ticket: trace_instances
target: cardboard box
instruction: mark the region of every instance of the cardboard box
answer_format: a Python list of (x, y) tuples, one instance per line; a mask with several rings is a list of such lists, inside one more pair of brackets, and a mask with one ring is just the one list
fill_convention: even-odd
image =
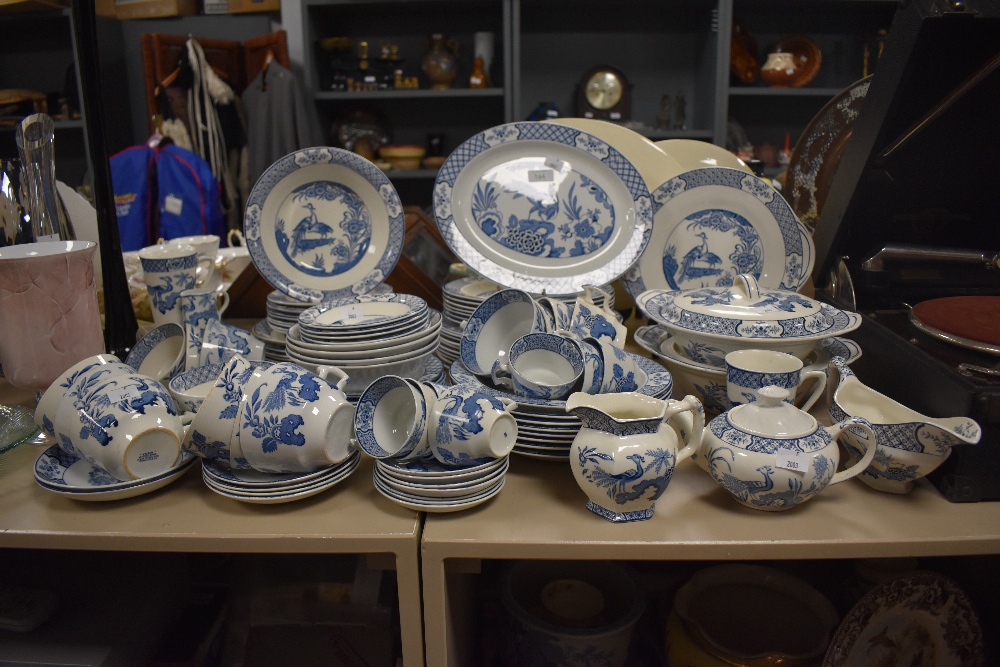
[(228, 0), (228, 9), (229, 13), (273, 12), (280, 12), (280, 0)]
[(169, 17), (198, 14), (200, 10), (200, 0), (116, 0), (116, 14), (118, 19), (143, 19)]

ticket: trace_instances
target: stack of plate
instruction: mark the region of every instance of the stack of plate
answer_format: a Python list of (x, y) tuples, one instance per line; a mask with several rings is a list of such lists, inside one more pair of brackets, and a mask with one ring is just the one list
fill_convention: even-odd
[(337, 366), (350, 376), (345, 391), (350, 396), (360, 395), (369, 384), (380, 376), (391, 375), (421, 380), (427, 372), (427, 359), (437, 350), (443, 315), (417, 296), (404, 294), (384, 295), (348, 297), (318, 304), (302, 312), (298, 322), (289, 329), (286, 338), (286, 352), (290, 360), (309, 369), (318, 366)]
[(125, 481), (119, 480), (103, 469), (94, 466), (85, 460), (54, 445), (42, 453), (35, 462), (34, 471), (35, 480), (44, 490), (84, 501), (109, 501), (139, 496), (163, 487), (177, 480), (193, 464), (197, 457), (183, 450), (178, 462), (168, 470), (148, 478)]
[(260, 472), (255, 470), (233, 470), (220, 460), (204, 459), (202, 466), (203, 480), (211, 490), (223, 496), (244, 502), (260, 504), (273, 504), (289, 502), (309, 497), (328, 489), (347, 478), (358, 467), (360, 460), (360, 452), (356, 450), (342, 462), (316, 471), (305, 473), (273, 474)]
[(469, 467), (446, 466), (434, 459), (425, 458), (412, 461), (403, 461), (392, 459), (376, 460), (373, 478), (375, 486), (380, 493), (391, 500), (409, 509), (427, 512), (453, 512), (476, 506), (497, 495), (502, 488), (509, 463), (509, 456)]
[[(513, 394), (484, 384), (462, 364), (461, 360), (456, 360), (450, 367), (451, 378), (457, 384), (472, 384), (483, 391), (515, 401), (519, 406), (512, 411), (518, 425), (518, 437), (512, 452), (529, 457), (550, 460), (568, 460), (572, 443), (583, 423), (575, 416), (565, 411), (566, 401), (529, 398)], [(672, 378), (670, 372), (657, 362), (642, 356), (628, 353), (634, 357), (641, 372), (637, 378), (639, 385), (637, 392), (663, 400), (672, 396)]]

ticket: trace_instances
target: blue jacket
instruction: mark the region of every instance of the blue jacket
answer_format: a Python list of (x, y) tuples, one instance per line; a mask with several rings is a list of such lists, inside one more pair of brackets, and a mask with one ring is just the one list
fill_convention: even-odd
[(112, 156), (110, 162), (122, 251), (133, 251), (155, 243), (160, 238), (167, 240), (184, 236), (212, 234), (225, 238), (225, 225), (218, 184), (207, 162), (196, 154), (170, 143), (155, 147), (143, 145), (130, 147)]

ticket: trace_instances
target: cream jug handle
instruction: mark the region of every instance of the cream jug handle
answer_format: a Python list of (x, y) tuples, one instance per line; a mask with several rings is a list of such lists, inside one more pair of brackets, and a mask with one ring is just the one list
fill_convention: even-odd
[(867, 442), (865, 452), (861, 459), (853, 465), (835, 474), (830, 481), (830, 486), (851, 478), (863, 472), (871, 463), (876, 452), (876, 436), (868, 421), (860, 417), (851, 417), (830, 428), (828, 432), (835, 442), (844, 429), (850, 427), (856, 427), (866, 432), (867, 437), (863, 439)]
[(705, 423), (705, 417), (703, 405), (694, 395), (687, 395), (684, 399), (677, 401), (669, 401), (663, 419), (664, 423), (668, 422), (671, 417), (682, 412), (691, 412), (692, 416), (690, 432), (683, 448), (678, 451), (675, 465), (697, 452), (701, 445)]

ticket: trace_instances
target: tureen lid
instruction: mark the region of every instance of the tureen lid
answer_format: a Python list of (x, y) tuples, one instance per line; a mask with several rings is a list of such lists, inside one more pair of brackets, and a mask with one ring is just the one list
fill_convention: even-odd
[(707, 287), (675, 291), (659, 289), (644, 291), (636, 300), (638, 307), (653, 320), (669, 328), (693, 331), (712, 336), (752, 338), (817, 339), (845, 333), (859, 327), (861, 320), (859, 314), (846, 312), (793, 291), (774, 289), (761, 289), (753, 275), (743, 274), (735, 278), (731, 287)]
[(790, 394), (788, 389), (775, 386), (766, 386), (757, 391), (758, 400), (753, 402), (735, 407), (728, 412), (728, 421), (734, 426), (749, 433), (774, 438), (798, 438), (812, 434), (817, 429), (817, 422), (812, 416), (784, 401)]

